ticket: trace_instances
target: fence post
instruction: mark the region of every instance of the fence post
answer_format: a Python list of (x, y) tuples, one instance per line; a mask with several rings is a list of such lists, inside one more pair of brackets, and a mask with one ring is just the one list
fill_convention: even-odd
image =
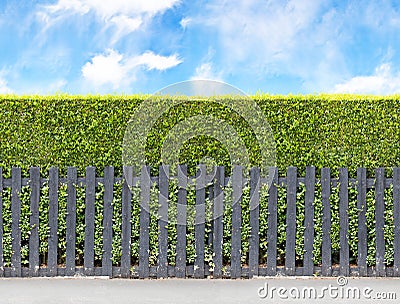
[(330, 204), (331, 182), (331, 177), (330, 168), (321, 168), (321, 194), (323, 211), (322, 226), (322, 264), (321, 271), (323, 276), (332, 276), (332, 257), (331, 248), (332, 250), (330, 233), (331, 231), (331, 211)]
[(269, 170), (269, 175), (272, 179), (271, 184), (269, 189), (268, 210), (268, 221), (267, 240), (268, 244), (267, 251), (267, 275), (272, 276), (276, 275), (276, 271), (277, 247), (277, 211), (278, 191), (277, 187), (278, 183), (278, 167), (270, 167)]
[(306, 170), (305, 185), (306, 189), (305, 198), (305, 208), (304, 223), (305, 227), (304, 236), (304, 251), (305, 249), (304, 258), (304, 270), (303, 275), (313, 275), (314, 271), (313, 251), (314, 233), (314, 210), (315, 188), (315, 167), (307, 167)]
[(54, 167), (49, 169), (49, 226), (48, 249), (48, 272), (49, 276), (57, 276), (57, 263), (58, 257), (57, 253), (58, 247), (58, 236), (57, 232), (58, 228), (58, 197), (59, 177), (58, 168)]
[(296, 251), (295, 253), (296, 239), (296, 204), (297, 182), (297, 167), (289, 167), (287, 173), (287, 199), (286, 222), (286, 246), (285, 267), (285, 271), (286, 275), (295, 275), (295, 259)]
[(384, 265), (385, 246), (384, 231), (385, 221), (384, 214), (385, 208), (384, 197), (385, 181), (384, 168), (377, 168), (375, 171), (376, 182), (375, 185), (375, 203), (376, 201), (375, 210), (376, 234), (376, 266), (377, 276), (386, 276), (385, 263)]
[(366, 168), (357, 168), (357, 209), (359, 210), (358, 217), (358, 261), (357, 261), (359, 273), (360, 276), (367, 276), (367, 253), (368, 255), (367, 246), (367, 234), (366, 211), (367, 207), (366, 202), (367, 183), (366, 174)]
[(260, 186), (261, 182), (260, 177), (260, 167), (255, 167), (250, 169), (250, 225), (249, 248), (249, 278), (252, 278), (254, 276), (258, 276), (259, 258), (259, 231), (260, 209)]
[(76, 193), (77, 175), (77, 171), (76, 167), (68, 167), (67, 172), (67, 203), (66, 226), (66, 276), (73, 276), (75, 273), (75, 257), (76, 235)]
[(158, 216), (159, 214), (158, 227), (159, 231), (158, 238), (158, 245), (157, 278), (168, 278), (168, 255), (167, 257), (168, 249), (168, 210), (169, 188), (169, 166), (165, 165), (161, 165), (159, 168), (159, 203)]
[(21, 277), (21, 235), (20, 224), (21, 202), (20, 198), (21, 186), (21, 168), (13, 167), (12, 170), (12, 200), (11, 204), (12, 220), (12, 229), (11, 233), (12, 239), (12, 245), (11, 268), (11, 277)]
[(35, 277), (39, 275), (39, 232), (38, 234), (39, 226), (39, 210), (40, 190), (41, 186), (40, 179), (40, 169), (37, 167), (30, 167), (30, 186), (31, 190), (30, 203), (30, 210), (31, 214), (30, 219), (30, 225), (29, 248), (29, 270), (30, 276)]
[(181, 278), (186, 278), (186, 238), (187, 216), (187, 165), (178, 165), (178, 191), (177, 214), (177, 233), (176, 256), (176, 277)]

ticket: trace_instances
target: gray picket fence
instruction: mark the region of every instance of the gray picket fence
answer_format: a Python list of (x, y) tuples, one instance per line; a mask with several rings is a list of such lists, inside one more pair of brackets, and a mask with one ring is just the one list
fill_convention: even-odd
[[(195, 244), (195, 261), (189, 266), (186, 257), (186, 212), (179, 212), (176, 230), (176, 257), (174, 266), (168, 265), (168, 231), (166, 225), (168, 214), (169, 181), (173, 178), (179, 179), (178, 204), (185, 207), (187, 199), (186, 184), (192, 180), (185, 175), (187, 168), (181, 164), (178, 177), (169, 176), (167, 166), (158, 175), (150, 177), (150, 167), (143, 167), (142, 174), (133, 180), (140, 181), (140, 197), (141, 201), (139, 251), (138, 265), (132, 265), (131, 253), (132, 213), (132, 193), (124, 177), (114, 177), (114, 167), (105, 167), (103, 177), (97, 177), (95, 167), (87, 167), (85, 177), (78, 177), (76, 167), (68, 167), (66, 177), (60, 177), (58, 168), (51, 168), (47, 177), (41, 177), (39, 167), (30, 167), (30, 177), (22, 177), (20, 168), (14, 167), (11, 171), (11, 178), (4, 178), (0, 167), (0, 194), (6, 188), (11, 188), (11, 205), (12, 221), (11, 225), (12, 247), (11, 264), (5, 268), (3, 253), (4, 243), (3, 216), (0, 216), (0, 276), (13, 277), (60, 276), (74, 276), (78, 275), (138, 278), (194, 277), (231, 278), (284, 275), (291, 276), (295, 275), (310, 276), (317, 274), (325, 276), (400, 276), (400, 168), (393, 168), (393, 178), (386, 178), (384, 168), (375, 169), (375, 178), (367, 178), (367, 170), (359, 167), (356, 178), (350, 178), (346, 168), (340, 168), (338, 177), (331, 177), (330, 168), (323, 168), (317, 179), (315, 167), (307, 167), (305, 177), (298, 177), (296, 167), (289, 167), (285, 176), (279, 177), (277, 168), (270, 168), (269, 172), (272, 182), (268, 190), (268, 214), (260, 214), (260, 186), (267, 180), (260, 178), (260, 168), (251, 168), (248, 180), (243, 176), (241, 167), (234, 167), (231, 176), (225, 176), (224, 167), (217, 167), (214, 176), (209, 176), (201, 169), (196, 184), (196, 207)], [(232, 219), (231, 256), (229, 265), (223, 265), (223, 233), (224, 217), (220, 215), (213, 218), (211, 237), (213, 256), (213, 269), (206, 264), (204, 253), (207, 236), (204, 220), (205, 214), (206, 187), (214, 198), (214, 213), (219, 214), (224, 203), (223, 186), (231, 182), (233, 198), (240, 202), (244, 183), (250, 186), (250, 227), (248, 263), (243, 266), (241, 260), (241, 236), (242, 212), (240, 203), (232, 206)], [(158, 244), (157, 265), (152, 267), (149, 262), (149, 233), (150, 213), (146, 207), (150, 200), (150, 188), (154, 182), (158, 184), (159, 194)], [(388, 268), (385, 263), (384, 216), (385, 212), (384, 191), (393, 185), (394, 227), (394, 264)], [(121, 259), (117, 266), (112, 264), (113, 220), (113, 202), (114, 188), (116, 182), (123, 182), (122, 195)], [(366, 193), (371, 188), (375, 189), (376, 266), (367, 267), (367, 246)], [(29, 268), (21, 265), (21, 189), (24, 185), (30, 187)], [(101, 266), (94, 265), (95, 196), (96, 188), (100, 184), (104, 185), (103, 232), (103, 249)], [(85, 187), (85, 232), (83, 265), (76, 265), (76, 195), (77, 187)], [(39, 241), (39, 202), (42, 188), (44, 184), (48, 185), (48, 248), (46, 265), (40, 265)], [(357, 264), (351, 266), (349, 256), (349, 187), (355, 187), (357, 191), (358, 225), (358, 237)], [(313, 253), (314, 237), (314, 212), (315, 186), (318, 181), (321, 187), (323, 212), (322, 227), (322, 263), (318, 266), (314, 265)], [(296, 195), (300, 183), (305, 184), (304, 239), (304, 254), (301, 267), (296, 265)], [(284, 265), (277, 265), (278, 187), (286, 187), (286, 249)], [(332, 262), (331, 217), (331, 192), (334, 187), (339, 187), (340, 247), (340, 261), (337, 265)], [(58, 234), (58, 197), (61, 184), (67, 184), (66, 231), (66, 242), (65, 265), (59, 265)], [(268, 225), (267, 238), (268, 243), (266, 265), (260, 264), (260, 217), (266, 217)], [(3, 215), (3, 201), (0, 195), (0, 215)]]

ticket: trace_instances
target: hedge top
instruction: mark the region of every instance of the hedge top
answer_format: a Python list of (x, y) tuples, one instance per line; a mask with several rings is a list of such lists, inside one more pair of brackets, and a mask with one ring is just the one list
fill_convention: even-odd
[[(357, 167), (366, 167), (372, 169), (378, 167), (392, 168), (400, 165), (400, 95), (382, 96), (339, 94), (301, 95), (271, 95), (258, 93), (250, 97), (255, 100), (262, 110), (273, 131), (277, 152), (276, 158), (278, 167), (283, 171), (289, 166), (297, 166), (300, 171), (310, 164), (318, 168), (330, 167), (334, 170), (340, 167), (347, 167), (354, 173)], [(83, 171), (86, 166), (103, 167), (107, 165), (122, 167), (122, 141), (127, 124), (138, 105), (151, 96), (142, 94), (130, 95), (79, 95), (57, 94), (48, 96), (32, 95), (0, 95), (0, 166), (8, 176), (11, 166), (21, 166), (25, 171), (31, 166), (40, 166), (43, 171), (54, 165), (63, 169), (67, 166), (76, 166)], [(258, 165), (257, 144), (252, 131), (238, 114), (209, 99), (189, 98), (184, 104), (164, 113), (147, 139), (149, 165), (159, 165), (159, 158), (163, 140), (174, 125), (186, 118), (197, 115), (213, 115), (230, 123), (242, 138), (250, 152), (252, 164)], [(194, 164), (205, 155), (211, 155), (222, 165), (227, 165), (228, 160), (223, 147), (215, 140), (199, 136), (195, 138), (182, 149), (180, 159), (184, 162)], [(223, 98), (235, 98), (227, 96)]]

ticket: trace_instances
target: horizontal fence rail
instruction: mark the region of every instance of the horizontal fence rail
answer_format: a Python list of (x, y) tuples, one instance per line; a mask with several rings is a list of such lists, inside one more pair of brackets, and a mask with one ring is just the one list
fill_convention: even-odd
[[(10, 178), (4, 178), (0, 167), (0, 277), (73, 276), (77, 275), (140, 278), (194, 277), (233, 278), (282, 275), (365, 276), (400, 276), (400, 168), (393, 168), (392, 177), (386, 177), (384, 168), (376, 168), (374, 178), (367, 178), (367, 170), (359, 167), (356, 177), (350, 177), (347, 168), (340, 168), (338, 176), (332, 176), (329, 168), (324, 168), (318, 173), (314, 167), (306, 167), (305, 176), (298, 176), (297, 167), (289, 167), (284, 176), (279, 176), (278, 168), (269, 168), (269, 178), (261, 176), (260, 168), (253, 168), (248, 172), (239, 166), (234, 167), (229, 177), (223, 167), (216, 167), (211, 175), (202, 164), (197, 177), (186, 177), (187, 167), (181, 164), (177, 176), (171, 176), (169, 166), (159, 167), (159, 176), (150, 176), (150, 168), (144, 166), (138, 176), (129, 177), (132, 183), (128, 186), (127, 179), (115, 176), (113, 167), (104, 167), (101, 177), (96, 176), (96, 168), (87, 166), (85, 177), (79, 176), (75, 167), (68, 167), (67, 176), (60, 176), (59, 168), (50, 168), (47, 177), (41, 176), (39, 167), (30, 167), (29, 176), (22, 176), (21, 168), (13, 167)], [(124, 172), (132, 172), (131, 168), (125, 168)]]

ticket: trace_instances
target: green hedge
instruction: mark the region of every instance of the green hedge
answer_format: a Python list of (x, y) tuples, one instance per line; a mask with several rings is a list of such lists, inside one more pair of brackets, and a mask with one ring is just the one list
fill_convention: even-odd
[[(368, 167), (368, 176), (373, 176), (373, 168), (386, 167), (388, 176), (392, 167), (400, 165), (400, 130), (400, 95), (391, 97), (340, 95), (296, 96), (274, 96), (260, 95), (252, 96), (263, 111), (274, 133), (277, 164), (282, 174), (288, 166), (297, 166), (299, 174), (304, 175), (306, 165), (315, 165), (318, 172), (321, 167), (330, 167), (335, 176), (339, 167), (348, 167), (353, 178), (357, 167)], [(0, 165), (3, 169), (4, 177), (10, 177), (11, 166), (22, 166), (24, 175), (28, 176), (28, 166), (40, 166), (43, 176), (47, 176), (47, 169), (52, 166), (60, 167), (63, 175), (67, 166), (77, 166), (82, 177), (86, 166), (96, 166), (100, 175), (104, 166), (115, 165), (117, 175), (122, 175), (122, 141), (127, 123), (137, 106), (146, 100), (146, 95), (122, 96), (16, 96), (6, 95), (0, 97)], [(147, 144), (150, 165), (158, 166), (162, 140), (171, 128), (183, 118), (201, 114), (212, 114), (229, 122), (244, 139), (254, 165), (258, 165), (257, 144), (245, 121), (230, 109), (211, 101), (192, 100), (165, 113), (157, 123), (149, 137)], [(215, 142), (203, 137), (195, 138), (182, 152), (182, 161), (193, 165), (206, 154), (212, 153), (221, 165), (228, 165), (225, 151)], [(391, 264), (393, 260), (393, 204), (391, 196), (392, 189), (387, 189), (385, 194), (386, 212), (385, 234), (387, 263)], [(10, 189), (4, 189), (3, 193), (4, 241), (5, 262), (9, 264), (11, 253), (11, 212)], [(278, 206), (278, 263), (283, 264), (285, 247), (285, 215), (286, 206), (285, 189), (280, 187)], [(375, 253), (374, 210), (374, 189), (369, 189), (367, 195), (368, 249), (368, 263), (373, 266)], [(121, 196), (120, 184), (114, 192), (114, 241), (113, 248), (114, 264), (118, 264), (120, 252)], [(29, 188), (22, 191), (22, 213), (21, 220), (23, 261), (27, 264), (29, 229)], [(82, 263), (84, 228), (84, 188), (77, 192), (77, 262)], [(355, 189), (350, 189), (350, 244), (352, 263), (357, 255), (357, 214)], [(95, 245), (96, 263), (100, 263), (102, 247), (102, 186), (96, 193), (96, 222)], [(40, 204), (41, 216), (40, 234), (42, 262), (46, 262), (48, 226), (47, 221), (48, 203), (44, 187)], [(315, 264), (320, 264), (322, 212), (320, 189), (317, 184), (315, 206), (316, 232), (314, 248)], [(302, 226), (304, 214), (304, 186), (301, 186), (297, 198), (297, 260), (301, 263), (303, 248)], [(66, 189), (64, 184), (60, 189), (59, 232), (60, 264), (65, 260), (65, 221)], [(132, 211), (132, 250), (133, 262), (137, 261), (138, 247), (139, 191), (133, 191), (134, 207)], [(261, 262), (265, 262), (267, 243), (266, 236), (267, 192), (265, 188), (262, 193), (260, 227)], [(332, 242), (334, 253), (334, 263), (339, 248), (338, 193), (332, 193)], [(243, 263), (247, 262), (249, 228), (248, 221), (248, 194), (243, 200)], [(230, 207), (225, 210), (227, 217), (224, 228), (224, 252), (225, 262), (229, 262), (230, 250)], [(150, 233), (152, 263), (156, 263), (157, 241), (156, 219), (153, 218)], [(192, 263), (194, 259), (194, 230), (188, 226), (188, 262)], [(175, 226), (169, 224), (169, 261), (174, 262)], [(194, 191), (189, 191), (189, 204), (194, 204)], [(207, 248), (206, 260), (211, 264), (211, 249)], [(157, 197), (157, 189), (152, 189), (153, 202)], [(176, 193), (176, 185), (171, 184), (171, 193)], [(176, 197), (172, 194), (171, 205), (176, 204)], [(227, 187), (228, 207), (231, 188)]]
[(280, 169), (284, 169), (288, 166), (293, 165), (298, 167), (302, 170), (308, 165), (312, 165), (319, 169), (323, 167), (330, 167), (336, 172), (338, 167), (348, 167), (351, 174), (355, 175), (356, 167), (367, 167), (369, 176), (373, 176), (373, 168), (380, 167), (392, 168), (400, 165), (400, 146), (398, 145), (400, 137), (400, 95), (388, 97), (371, 96), (339, 95), (268, 97), (261, 95), (254, 98), (266, 114), (274, 133), (277, 149), (277, 163)]
[[(307, 165), (316, 166), (317, 170), (325, 166), (335, 170), (339, 167), (348, 167), (353, 174), (357, 167), (366, 167), (370, 170), (380, 166), (388, 168), (399, 165), (400, 159), (400, 96), (388, 97), (345, 95), (275, 96), (261, 95), (251, 96), (262, 109), (272, 129), (276, 144), (276, 154), (277, 166), (283, 171), (289, 166), (297, 166), (302, 173)], [(82, 174), (85, 167), (91, 165), (101, 168), (109, 164), (121, 169), (122, 142), (127, 123), (138, 105), (149, 97), (145, 95), (121, 96), (116, 95), (100, 96), (74, 96), (70, 95), (40, 96), (24, 96), (2, 95), (0, 99), (0, 164), (8, 177), (12, 166), (21, 166), (27, 173), (27, 168), (32, 165), (41, 166), (43, 174), (51, 166), (57, 166), (63, 169), (67, 166), (77, 166)], [(257, 142), (247, 124), (237, 113), (215, 102), (194, 100), (183, 103), (164, 114), (154, 127), (148, 138), (147, 146), (148, 156), (151, 165), (158, 166), (163, 138), (176, 123), (189, 116), (211, 114), (226, 121), (234, 127), (242, 138), (250, 152), (250, 160), (255, 165), (259, 163)], [(218, 142), (202, 137), (193, 139), (183, 151), (181, 157), (182, 161), (193, 165), (207, 153), (212, 155), (222, 165), (229, 165), (229, 161), (223, 148)]]

